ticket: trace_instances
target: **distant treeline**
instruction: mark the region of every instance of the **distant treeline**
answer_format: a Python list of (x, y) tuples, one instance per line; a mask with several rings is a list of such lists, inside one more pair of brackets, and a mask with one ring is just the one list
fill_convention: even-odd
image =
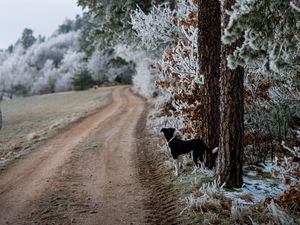
[(77, 15), (74, 20), (69, 19), (65, 20), (49, 38), (44, 37), (40, 35), (34, 37), (34, 31), (30, 29), (25, 28), (20, 38), (5, 50), (0, 50), (0, 99), (12, 98), (15, 96), (23, 96), (48, 93), (71, 90), (73, 89), (80, 90), (89, 88), (94, 85), (100, 85), (107, 82), (115, 81), (120, 83), (129, 84), (132, 82), (132, 76), (135, 72), (135, 64), (131, 61), (127, 61), (117, 55), (113, 48), (103, 50), (97, 49), (92, 40), (89, 39), (89, 33), (97, 24), (87, 13), (82, 16)]

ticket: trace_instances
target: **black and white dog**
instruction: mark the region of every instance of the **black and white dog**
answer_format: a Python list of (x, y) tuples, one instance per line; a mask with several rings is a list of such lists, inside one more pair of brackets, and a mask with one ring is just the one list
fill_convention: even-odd
[(163, 132), (168, 144), (169, 149), (170, 147), (171, 154), (174, 160), (176, 160), (175, 168), (176, 170), (176, 176), (180, 175), (179, 174), (179, 163), (178, 156), (181, 155), (186, 154), (192, 151), (193, 160), (196, 166), (200, 165), (198, 164), (199, 160), (203, 163), (203, 156), (206, 151), (210, 151), (207, 145), (201, 139), (181, 140), (175, 137), (174, 136), (175, 129), (173, 128), (163, 128), (162, 127), (161, 132)]

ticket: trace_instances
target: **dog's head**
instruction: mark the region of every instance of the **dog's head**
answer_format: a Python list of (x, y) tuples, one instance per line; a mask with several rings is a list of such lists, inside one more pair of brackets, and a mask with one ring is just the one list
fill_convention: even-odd
[(162, 132), (163, 132), (165, 137), (166, 137), (167, 140), (170, 140), (174, 135), (175, 129), (173, 128), (163, 128), (159, 131)]

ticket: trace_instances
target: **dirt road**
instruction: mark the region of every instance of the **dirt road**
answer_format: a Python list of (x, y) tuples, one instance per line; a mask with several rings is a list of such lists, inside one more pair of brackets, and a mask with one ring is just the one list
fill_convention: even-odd
[(179, 217), (179, 213), (176, 200), (176, 192), (169, 181), (167, 174), (160, 170), (161, 160), (155, 155), (153, 138), (147, 133), (145, 124), (147, 112), (146, 104), (143, 99), (133, 94), (128, 87), (122, 87), (113, 92), (113, 103), (97, 113), (78, 122), (51, 139), (34, 151), (12, 165), (0, 174), (0, 224), (99, 224), (103, 225), (136, 224), (184, 224), (183, 219)]

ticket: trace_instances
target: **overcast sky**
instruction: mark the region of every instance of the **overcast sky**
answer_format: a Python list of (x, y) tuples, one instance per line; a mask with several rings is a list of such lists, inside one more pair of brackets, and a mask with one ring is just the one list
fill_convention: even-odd
[(0, 49), (6, 49), (10, 44), (14, 44), (21, 35), (24, 28), (29, 28), (34, 30), (34, 36), (40, 34), (47, 37), (51, 35), (63, 21), (67, 18), (74, 19), (76, 14), (82, 14), (82, 11), (80, 7), (77, 7), (77, 0), (0, 0)]

